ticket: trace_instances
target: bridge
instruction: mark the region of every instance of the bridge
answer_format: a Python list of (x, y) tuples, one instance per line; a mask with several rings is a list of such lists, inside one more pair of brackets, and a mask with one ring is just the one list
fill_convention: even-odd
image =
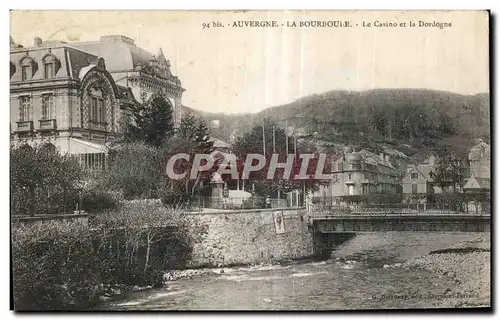
[(423, 213), (413, 214), (402, 213), (398, 214), (390, 213), (392, 214), (361, 214), (339, 215), (315, 215), (309, 216), (309, 221), (316, 232), (326, 233), (365, 232), (413, 231), (430, 232), (490, 232), (490, 215), (482, 214), (442, 214)]
[(312, 229), (315, 254), (323, 255), (331, 253), (331, 248), (347, 240), (358, 233), (379, 232), (461, 232), (490, 232), (490, 212), (484, 212), (466, 213), (449, 210), (422, 210), (406, 208), (391, 208), (330, 207), (319, 210), (308, 210), (308, 223)]

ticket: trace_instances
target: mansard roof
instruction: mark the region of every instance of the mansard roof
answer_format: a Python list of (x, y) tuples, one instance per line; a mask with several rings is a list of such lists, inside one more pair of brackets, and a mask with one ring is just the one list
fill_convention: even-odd
[(100, 60), (98, 56), (81, 50), (62, 42), (59, 42), (51, 46), (47, 45), (34, 47), (19, 47), (10, 49), (10, 56), (11, 68), (14, 72), (11, 75), (11, 82), (21, 81), (21, 71), (20, 64), (28, 59), (33, 61), (38, 65), (31, 80), (39, 80), (44, 79), (43, 69), (41, 68), (44, 63), (48, 57), (52, 58), (50, 62), (57, 62), (59, 67), (56, 71), (55, 78), (69, 77), (70, 78), (77, 78), (82, 70)]
[(177, 77), (173, 76), (170, 70), (170, 63), (165, 57), (161, 48), (156, 56), (149, 52), (135, 45), (133, 40), (125, 36), (117, 35), (115, 36), (103, 36), (100, 41), (72, 43), (72, 46), (104, 58), (106, 62), (107, 69), (111, 74), (121, 72), (136, 70), (148, 71), (158, 76), (165, 78), (174, 78), (178, 81)]

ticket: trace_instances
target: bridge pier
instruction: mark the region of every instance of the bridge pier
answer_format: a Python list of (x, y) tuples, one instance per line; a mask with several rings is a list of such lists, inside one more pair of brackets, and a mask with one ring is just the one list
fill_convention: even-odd
[(316, 227), (313, 232), (313, 252), (314, 256), (324, 259), (330, 258), (331, 252), (338, 246), (342, 244), (356, 236), (356, 232), (343, 232), (327, 233), (319, 231)]

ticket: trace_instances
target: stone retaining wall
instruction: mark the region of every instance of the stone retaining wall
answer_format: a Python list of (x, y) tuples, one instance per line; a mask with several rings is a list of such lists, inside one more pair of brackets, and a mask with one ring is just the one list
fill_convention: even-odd
[[(313, 241), (312, 232), (308, 228), (305, 208), (288, 209), (243, 210), (195, 213), (188, 214), (188, 222), (190, 230), (194, 236), (195, 241), (191, 260), (187, 267), (206, 267), (262, 263), (313, 256)], [(283, 220), (282, 228), (276, 226), (276, 218), (282, 214)]]

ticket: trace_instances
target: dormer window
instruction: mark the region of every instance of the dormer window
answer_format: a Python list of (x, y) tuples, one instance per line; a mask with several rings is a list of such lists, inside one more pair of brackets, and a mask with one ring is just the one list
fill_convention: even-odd
[(29, 76), (31, 68), (32, 67), (25, 65), (27, 66), (22, 66), (22, 80), (24, 81), (29, 79), (30, 78)]
[(418, 179), (418, 173), (414, 172), (412, 173), (411, 174), (411, 179)]
[(20, 61), (21, 69), (21, 77), (22, 81), (24, 81), (32, 79), (36, 71), (36, 64), (32, 57), (26, 56)]
[(52, 63), (46, 63), (45, 66), (45, 77), (46, 79), (54, 77), (54, 64)]
[(44, 78), (46, 79), (54, 78), (59, 68), (59, 62), (58, 60), (53, 54), (49, 53), (49, 54), (45, 55), (42, 60), (44, 64)]

